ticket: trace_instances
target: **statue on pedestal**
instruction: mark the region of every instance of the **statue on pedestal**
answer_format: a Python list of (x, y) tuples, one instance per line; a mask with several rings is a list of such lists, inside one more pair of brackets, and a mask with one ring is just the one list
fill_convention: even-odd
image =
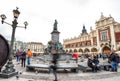
[(57, 20), (55, 20), (54, 25), (54, 29), (52, 30), (57, 30), (57, 24), (58, 24)]
[(56, 19), (55, 20), (55, 21), (53, 25), (53, 31), (51, 33), (51, 41), (48, 42), (48, 47), (46, 49), (46, 53), (50, 54), (51, 53), (51, 49), (52, 51), (53, 49), (58, 51), (58, 53), (63, 53), (64, 52), (62, 44), (59, 42), (59, 35), (60, 33), (57, 29), (57, 25), (58, 23)]

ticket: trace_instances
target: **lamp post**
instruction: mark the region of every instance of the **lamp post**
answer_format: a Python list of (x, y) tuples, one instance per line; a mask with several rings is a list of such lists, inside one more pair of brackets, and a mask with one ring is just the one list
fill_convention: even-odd
[[(2, 24), (6, 23), (7, 24), (11, 26), (12, 26), (12, 33), (10, 46), (9, 55), (8, 61), (6, 66), (4, 67), (6, 67), (2, 72), (2, 73), (6, 73), (7, 74), (6, 77), (11, 77), (13, 75), (18, 73), (14, 71), (16, 70), (12, 67), (14, 67), (13, 61), (12, 63), (13, 52), (13, 48), (15, 36), (15, 31), (17, 27), (25, 28), (26, 30), (26, 27), (28, 24), (25, 20), (24, 25), (26, 26), (17, 26), (18, 23), (17, 20), (20, 14), (20, 11), (19, 13), (18, 8), (14, 9), (16, 10), (13, 10), (14, 21), (13, 19), (12, 24), (10, 24), (4, 21), (7, 17), (3, 14), (1, 15), (0, 16), (2, 20), (2, 22), (1, 20)], [(8, 75), (9, 75), (10, 76), (8, 76)]]
[(15, 46), (14, 51), (14, 57), (17, 49), (17, 43), (15, 43), (15, 44), (14, 48)]

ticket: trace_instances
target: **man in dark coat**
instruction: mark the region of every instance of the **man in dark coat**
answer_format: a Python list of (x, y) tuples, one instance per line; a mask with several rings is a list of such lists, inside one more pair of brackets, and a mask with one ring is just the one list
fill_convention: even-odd
[(103, 53), (108, 55), (109, 56), (108, 59), (109, 63), (111, 63), (112, 70), (113, 72), (117, 72), (118, 64), (118, 58), (120, 57), (117, 57), (117, 54), (111, 51), (111, 49), (109, 47), (105, 46), (102, 51), (103, 51)]
[(21, 67), (25, 67), (26, 63), (26, 52), (24, 51), (21, 55)]

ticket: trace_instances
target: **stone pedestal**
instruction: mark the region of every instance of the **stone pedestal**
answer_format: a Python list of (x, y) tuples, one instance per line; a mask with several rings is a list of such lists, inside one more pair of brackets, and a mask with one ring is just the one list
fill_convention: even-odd
[(12, 61), (12, 57), (10, 60), (10, 57), (6, 65), (4, 70), (2, 72), (1, 70), (0, 77), (3, 78), (8, 78), (18, 74), (19, 73), (15, 71), (13, 62)]
[(51, 33), (51, 38), (52, 42), (57, 43), (55, 42), (59, 42), (59, 36), (60, 32), (56, 30), (53, 30)]
[(8, 73), (2, 73), (1, 71), (0, 76), (0, 78), (9, 78), (18, 74), (18, 72), (14, 72), (10, 73), (6, 74)]

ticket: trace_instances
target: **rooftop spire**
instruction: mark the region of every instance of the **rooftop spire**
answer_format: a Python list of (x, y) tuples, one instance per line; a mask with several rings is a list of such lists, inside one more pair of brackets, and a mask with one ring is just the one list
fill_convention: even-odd
[(87, 29), (86, 31), (85, 25), (83, 25), (82, 34), (87, 34)]

